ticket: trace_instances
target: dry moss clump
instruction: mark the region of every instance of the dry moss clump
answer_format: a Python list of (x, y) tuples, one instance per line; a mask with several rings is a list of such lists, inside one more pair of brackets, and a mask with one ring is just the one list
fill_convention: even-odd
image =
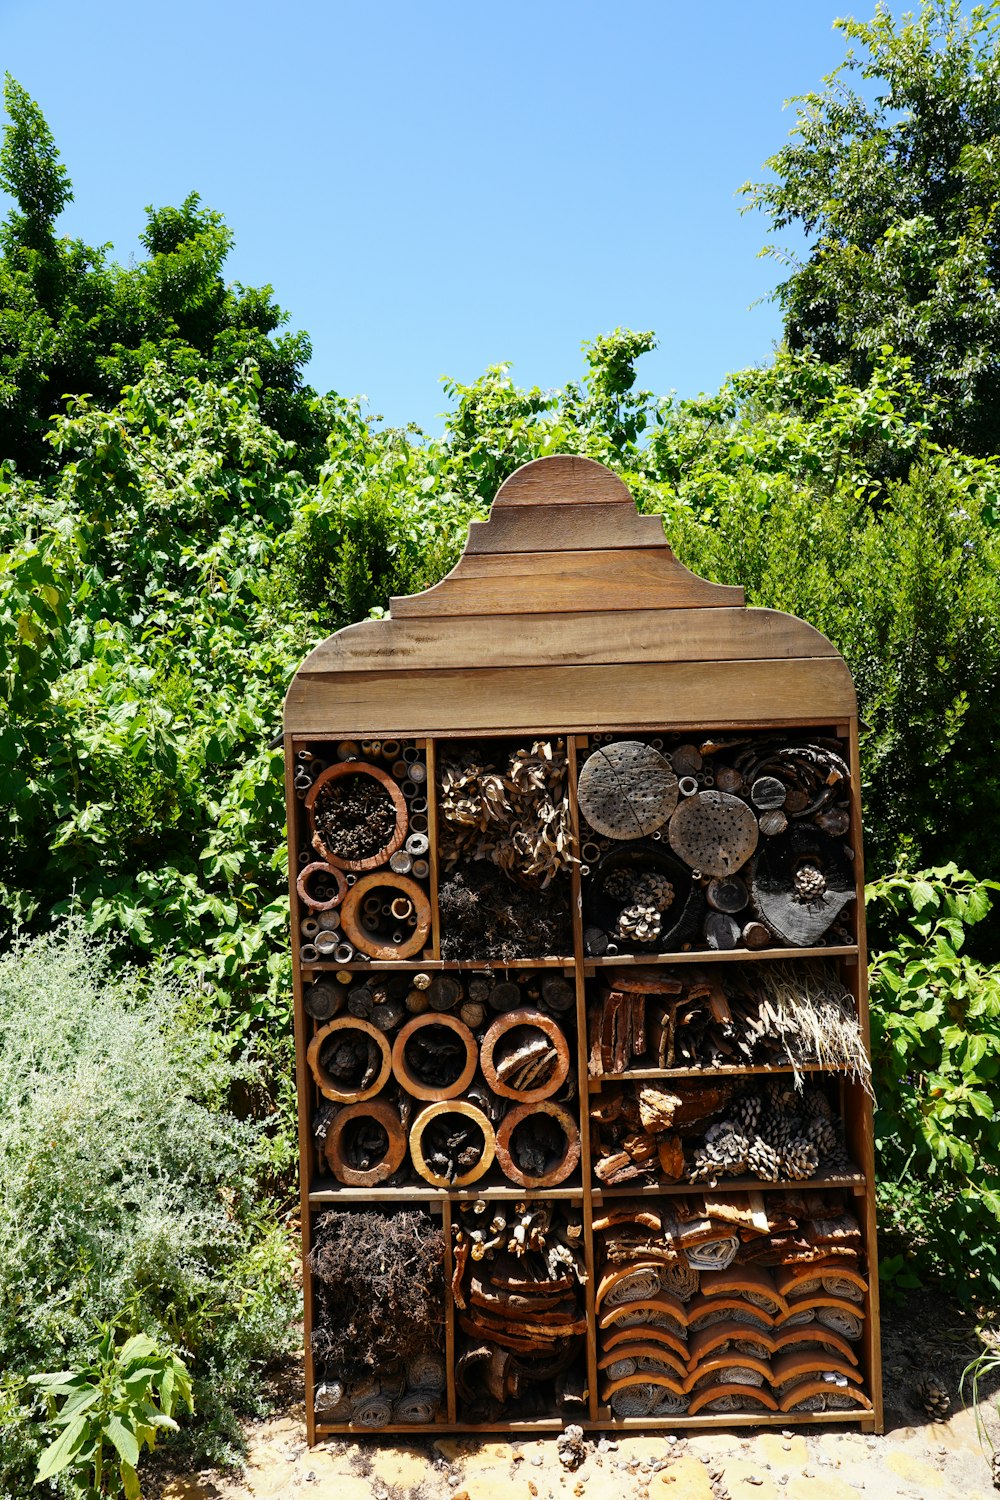
[(315, 1278), (316, 1324), (312, 1338), (315, 1357), (343, 1379), (386, 1369), (430, 1350), (443, 1350), (444, 1308), (444, 1238), (438, 1222), (420, 1210), (386, 1212), (329, 1210), (316, 1221), (310, 1264)]

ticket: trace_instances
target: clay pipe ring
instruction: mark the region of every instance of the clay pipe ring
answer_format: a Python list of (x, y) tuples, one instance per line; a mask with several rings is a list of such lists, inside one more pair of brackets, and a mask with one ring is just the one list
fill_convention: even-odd
[[(579, 1162), (581, 1146), (578, 1128), (571, 1115), (562, 1107), (549, 1101), (518, 1105), (505, 1116), (498, 1127), (496, 1141), (496, 1155), (504, 1174), (510, 1181), (527, 1188), (550, 1187), (563, 1182), (573, 1171)], [(526, 1174), (516, 1164), (511, 1155), (511, 1142), (514, 1131), (525, 1119), (542, 1113), (550, 1115), (564, 1131), (566, 1143), (562, 1158), (547, 1172), (537, 1175)]]
[[(480, 1062), (487, 1084), (495, 1094), (525, 1103), (546, 1099), (556, 1093), (567, 1077), (570, 1066), (569, 1046), (562, 1030), (549, 1015), (527, 1008), (520, 1008), (501, 1014), (490, 1026), (483, 1038)], [(553, 1043), (557, 1055), (551, 1076), (540, 1086), (522, 1091), (516, 1090), (498, 1079), (494, 1059), (495, 1048), (503, 1035), (522, 1025), (543, 1032)]]
[[(361, 876), (349, 890), (342, 907), (342, 928), (346, 937), (359, 951), (376, 960), (407, 959), (425, 946), (430, 933), (431, 923), (430, 903), (424, 889), (410, 878), (382, 871)], [(390, 890), (410, 900), (417, 918), (416, 925), (404, 942), (396, 944), (389, 939), (384, 941), (361, 926), (360, 917), (363, 900), (367, 893), (376, 889)]]
[[(493, 1161), (496, 1150), (496, 1140), (493, 1128), (485, 1114), (475, 1106), (463, 1100), (454, 1099), (429, 1104), (416, 1118), (410, 1130), (410, 1154), (414, 1166), (421, 1177), (434, 1186), (460, 1188), (475, 1182), (486, 1173)], [(474, 1123), (482, 1132), (484, 1143), (483, 1152), (477, 1163), (451, 1182), (428, 1166), (423, 1154), (422, 1137), (426, 1126), (434, 1119), (447, 1114), (460, 1115)]]
[[(296, 889), (301, 901), (313, 911), (326, 911), (338, 906), (346, 895), (348, 887), (341, 870), (324, 861), (317, 861), (309, 864), (299, 872), (296, 882)], [(321, 874), (332, 880), (337, 890), (331, 900), (319, 901), (309, 891), (309, 885), (312, 879)]]
[[(366, 1020), (349, 1015), (335, 1018), (320, 1029), (310, 1043), (307, 1052), (307, 1061), (322, 1095), (336, 1102), (349, 1103), (361, 1102), (372, 1097), (380, 1091), (390, 1076), (391, 1068), (391, 1056), (388, 1042), (383, 1034)], [(343, 1089), (330, 1078), (320, 1061), (320, 1051), (329, 1036), (340, 1029), (364, 1033), (376, 1044), (381, 1055), (380, 1070), (374, 1082), (364, 1090)]]
[[(383, 864), (402, 846), (407, 833), (408, 815), (405, 800), (396, 782), (379, 767), (358, 761), (337, 762), (319, 775), (305, 796), (305, 806), (313, 832), (313, 845), (329, 863), (340, 869), (355, 871), (373, 869)], [(339, 857), (324, 844), (315, 824), (314, 808), (319, 793), (332, 782), (345, 776), (369, 775), (379, 782), (391, 799), (396, 813), (396, 823), (392, 836), (382, 848), (364, 859), (352, 860)]]
[[(374, 1186), (390, 1178), (404, 1161), (407, 1147), (406, 1133), (396, 1110), (384, 1101), (376, 1100), (369, 1103), (356, 1103), (341, 1109), (330, 1124), (325, 1144), (325, 1154), (333, 1175), (343, 1185), (363, 1187)], [(345, 1129), (353, 1120), (371, 1118), (384, 1128), (388, 1139), (388, 1145), (385, 1155), (374, 1167), (366, 1170), (355, 1169), (347, 1164), (343, 1157), (341, 1142)]]
[[(443, 1101), (455, 1098), (466, 1089), (474, 1077), (478, 1059), (476, 1042), (472, 1032), (461, 1020), (446, 1013), (428, 1011), (415, 1016), (401, 1028), (395, 1039), (392, 1051), (392, 1068), (395, 1078), (404, 1089), (415, 1098), (431, 1101)], [(466, 1058), (458, 1078), (450, 1085), (437, 1087), (425, 1084), (413, 1076), (406, 1059), (406, 1047), (414, 1033), (428, 1026), (436, 1026), (449, 1029), (457, 1034), (465, 1046)]]

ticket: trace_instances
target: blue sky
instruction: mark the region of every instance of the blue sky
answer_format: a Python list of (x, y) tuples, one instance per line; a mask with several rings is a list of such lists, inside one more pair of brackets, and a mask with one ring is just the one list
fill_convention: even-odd
[[(728, 370), (767, 359), (780, 330), (777, 309), (764, 299), (781, 275), (775, 263), (755, 257), (768, 232), (760, 217), (740, 214), (736, 191), (781, 146), (794, 120), (783, 99), (817, 86), (844, 54), (832, 20), (852, 8), (823, 0), (716, 0), (713, 5), (552, 0), (364, 5), (315, 0), (173, 0), (169, 6), (121, 0), (0, 0), (3, 64), (41, 104), (71, 174), (76, 194), (59, 227), (94, 243), (112, 242), (119, 260), (139, 255), (144, 205), (177, 203), (192, 189), (223, 214), (237, 236), (228, 274), (247, 284), (271, 283), (291, 322), (313, 337), (312, 384), (367, 396), (374, 411), (436, 431), (445, 402), (439, 376), (471, 380), (488, 365), (509, 359), (518, 384), (559, 385), (581, 373), (580, 342), (619, 325), (655, 329), (660, 346), (639, 365), (644, 385), (685, 395), (715, 388)], [(852, 11), (868, 18), (874, 1)]]

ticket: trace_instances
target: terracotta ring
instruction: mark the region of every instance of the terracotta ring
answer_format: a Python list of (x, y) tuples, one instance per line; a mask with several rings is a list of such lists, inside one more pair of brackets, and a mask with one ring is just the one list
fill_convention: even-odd
[[(465, 1101), (456, 1099), (431, 1103), (418, 1115), (410, 1130), (410, 1152), (413, 1165), (421, 1177), (435, 1187), (460, 1188), (475, 1182), (487, 1172), (493, 1161), (496, 1150), (496, 1140), (493, 1128), (486, 1116), (481, 1110)], [(435, 1172), (425, 1161), (422, 1146), (422, 1138), (425, 1128), (432, 1120), (447, 1114), (461, 1115), (479, 1127), (484, 1138), (484, 1149), (477, 1163), (452, 1181)]]
[[(296, 890), (302, 902), (314, 911), (324, 911), (332, 909), (340, 904), (347, 892), (347, 883), (341, 870), (324, 861), (317, 861), (309, 864), (299, 872), (296, 883)], [(332, 899), (322, 902), (309, 893), (309, 882), (319, 871), (331, 878), (336, 886), (336, 892)]]
[[(330, 766), (316, 778), (306, 795), (304, 803), (313, 832), (313, 847), (332, 865), (340, 869), (355, 871), (373, 869), (383, 864), (402, 846), (407, 834), (408, 814), (404, 797), (397, 783), (381, 768), (361, 761), (343, 761)], [(391, 838), (380, 850), (360, 860), (350, 860), (339, 856), (325, 845), (316, 827), (314, 809), (318, 794), (333, 781), (354, 775), (368, 775), (377, 780), (391, 798), (396, 814), (396, 823)]]
[[(424, 890), (412, 879), (385, 870), (361, 876), (350, 889), (341, 907), (341, 920), (343, 932), (356, 949), (371, 958), (380, 961), (409, 958), (423, 949), (429, 937), (431, 925), (430, 903)], [(409, 899), (416, 917), (416, 924), (400, 944), (382, 940), (363, 926), (360, 919), (363, 899), (368, 892), (376, 889), (391, 890)]]
[[(396, 1110), (384, 1101), (375, 1100), (369, 1103), (355, 1103), (340, 1110), (330, 1125), (325, 1144), (325, 1154), (332, 1173), (339, 1182), (347, 1186), (370, 1187), (386, 1181), (401, 1165), (406, 1155), (407, 1142), (406, 1133)], [(385, 1155), (372, 1169), (360, 1170), (348, 1166), (342, 1157), (341, 1144), (344, 1131), (352, 1121), (369, 1118), (375, 1120), (386, 1132), (388, 1143)]]
[[(483, 1037), (480, 1061), (484, 1077), (491, 1090), (499, 1096), (527, 1103), (547, 1099), (557, 1092), (569, 1073), (570, 1064), (569, 1045), (559, 1025), (548, 1014), (524, 1007), (501, 1014), (493, 1022)], [(498, 1080), (494, 1058), (496, 1045), (504, 1034), (522, 1026), (531, 1028), (545, 1034), (553, 1044), (557, 1054), (553, 1070), (549, 1078), (540, 1086), (524, 1090), (517, 1090)]]
[[(496, 1155), (504, 1174), (510, 1181), (527, 1188), (550, 1187), (563, 1182), (573, 1171), (579, 1162), (581, 1147), (579, 1131), (575, 1122), (567, 1110), (549, 1100), (530, 1104), (521, 1104), (505, 1115), (497, 1130)], [(521, 1122), (530, 1117), (542, 1113), (550, 1115), (564, 1131), (566, 1142), (563, 1157), (548, 1171), (537, 1176), (525, 1173), (515, 1164), (511, 1154), (511, 1140), (514, 1131)]]
[[(313, 1038), (307, 1050), (307, 1061), (322, 1095), (331, 1100), (344, 1103), (359, 1103), (373, 1097), (383, 1088), (391, 1073), (391, 1056), (388, 1042), (383, 1034), (366, 1020), (350, 1015), (343, 1015), (337, 1017), (322, 1027)], [(374, 1082), (364, 1090), (359, 1091), (342, 1088), (330, 1078), (320, 1062), (320, 1051), (330, 1035), (339, 1030), (351, 1030), (363, 1033), (374, 1041), (381, 1054), (380, 1070)]]
[[(426, 1011), (415, 1016), (402, 1027), (396, 1036), (392, 1050), (392, 1070), (397, 1081), (414, 1098), (429, 1101), (443, 1101), (453, 1099), (465, 1091), (474, 1077), (478, 1060), (476, 1040), (470, 1028), (458, 1018), (443, 1012)], [(465, 1045), (466, 1057), (461, 1072), (452, 1084), (444, 1086), (427, 1085), (413, 1076), (406, 1059), (406, 1047), (414, 1033), (424, 1028), (434, 1026), (442, 1027), (454, 1032)]]

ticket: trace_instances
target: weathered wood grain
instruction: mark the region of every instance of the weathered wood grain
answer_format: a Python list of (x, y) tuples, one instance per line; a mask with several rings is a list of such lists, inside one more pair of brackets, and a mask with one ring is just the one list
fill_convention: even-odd
[(520, 553), (464, 554), (455, 568), (441, 582), (425, 592), (390, 600), (390, 609), (393, 619), (440, 615), (525, 614), (573, 611), (584, 609), (677, 609), (743, 604), (743, 589), (709, 582), (683, 568), (665, 543), (662, 547)]
[(354, 672), (296, 676), (286, 699), (286, 731), (298, 734), (330, 732), (389, 733), (400, 736), (453, 734), (465, 731), (603, 730), (632, 725), (716, 727), (729, 724), (766, 724), (783, 720), (824, 723), (855, 713), (855, 691), (846, 665), (838, 657), (779, 661), (636, 663), (626, 672), (616, 665), (487, 667), (477, 670)]
[(391, 670), (530, 665), (545, 661), (573, 665), (658, 661), (715, 661), (801, 657), (839, 657), (835, 647), (813, 627), (792, 616), (776, 611), (754, 608), (726, 607), (672, 612), (658, 610), (575, 612), (507, 618), (501, 616), (365, 621), (346, 628), (319, 644), (304, 660), (298, 675), (339, 671)]

